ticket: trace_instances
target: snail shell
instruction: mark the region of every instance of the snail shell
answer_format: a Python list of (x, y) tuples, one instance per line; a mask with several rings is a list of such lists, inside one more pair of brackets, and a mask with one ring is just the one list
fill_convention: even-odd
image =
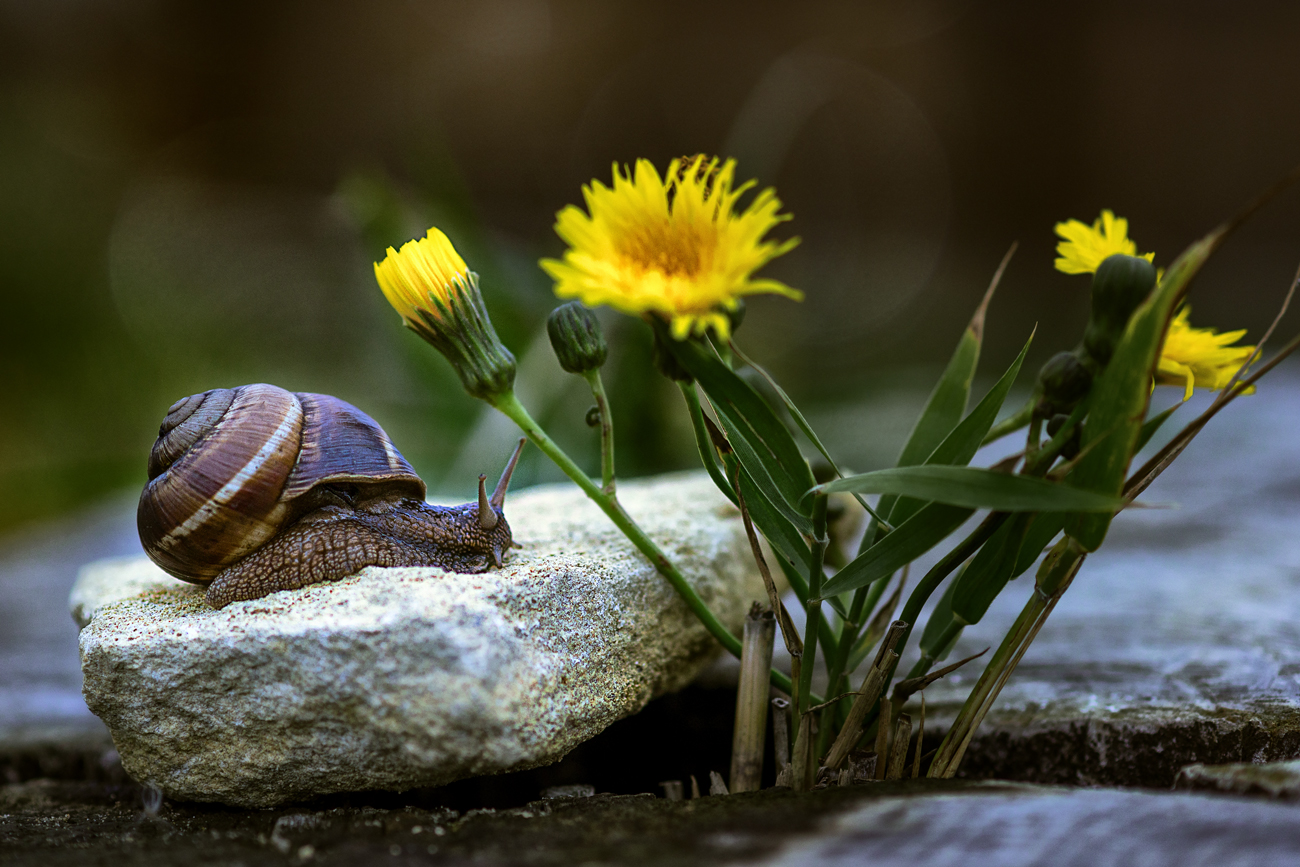
[(489, 503), (481, 477), (479, 502), (451, 508), (425, 505), (426, 486), (375, 421), (352, 405), (328, 395), (292, 393), (272, 385), (257, 384), (231, 389), (216, 389), (182, 399), (169, 408), (148, 461), (149, 480), (141, 496), (136, 519), (143, 547), (154, 562), (176, 578), (203, 585), (243, 572), (254, 576), (243, 589), (208, 592), (214, 605), (351, 574), (366, 565), (439, 565), (454, 571), (479, 571), (499, 563), (512, 541), (500, 511), (513, 460)]

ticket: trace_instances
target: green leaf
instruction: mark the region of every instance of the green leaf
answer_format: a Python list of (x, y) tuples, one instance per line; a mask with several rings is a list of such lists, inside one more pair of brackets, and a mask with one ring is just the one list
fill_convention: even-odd
[(897, 466), (910, 466), (922, 463), (933, 452), (960, 421), (965, 412), (980, 353), (982, 331), (968, 325), (962, 336), (954, 353), (909, 436), (897, 462)]
[(803, 572), (804, 591), (800, 602), (806, 602), (806, 576), (811, 563), (811, 553), (804, 538), (797, 529), (776, 510), (766, 495), (761, 491), (747, 471), (742, 467), (740, 473), (740, 490), (754, 524), (775, 549)]
[(813, 490), (822, 493), (849, 491), (861, 493), (893, 494), (973, 509), (988, 509), (1011, 512), (1056, 511), (1088, 511), (1111, 512), (1123, 506), (1123, 500), (1116, 496), (1102, 495), (1033, 477), (1018, 475), (977, 467), (940, 465), (923, 465), (882, 470), (846, 477), (819, 486)]
[(709, 348), (696, 340), (674, 341), (665, 331), (660, 337), (681, 365), (693, 376), (708, 395), (727, 433), (738, 458), (759, 486), (764, 487), (772, 497), (773, 505), (799, 526), (801, 532), (811, 532), (810, 512), (800, 505), (800, 497), (813, 483), (811, 472), (789, 430), (765, 400)]
[[(1119, 496), (1136, 448), (1150, 399), (1151, 385), (1167, 326), (1179, 301), (1184, 297), (1188, 284), (1229, 230), (1225, 225), (1196, 242), (1178, 257), (1152, 292), (1132, 315), (1111, 359), (1094, 386), (1090, 398), (1090, 411), (1082, 433), (1082, 448), (1088, 450), (1066, 480), (1075, 487), (1111, 496)], [(1066, 530), (1085, 550), (1094, 551), (1102, 544), (1114, 514), (1073, 514), (1066, 520)]]
[(1144, 422), (1141, 428), (1134, 451), (1136, 455), (1150, 440), (1163, 424), (1182, 404), (1178, 403), (1170, 407)]
[(737, 459), (753, 484), (761, 491), (772, 506), (797, 532), (807, 535), (812, 533), (812, 519), (797, 506), (797, 500), (791, 502), (778, 479), (788, 482), (788, 477), (780, 472), (770, 473), (771, 461), (756, 450), (750, 438), (746, 436), (743, 424), (715, 404), (715, 408)]
[(775, 557), (791, 588), (802, 606), (807, 605), (808, 592), (807, 575), (805, 571), (795, 568), (780, 551), (774, 551)]
[[(924, 462), (929, 465), (949, 465), (966, 466), (974, 456), (994, 422), (1020, 370), (1033, 338), (1032, 333), (1018, 356), (990, 390), (977, 405), (948, 435), (934, 450)], [(890, 513), (890, 520), (895, 522), (905, 520), (921, 506), (922, 501), (915, 499), (900, 499)]]
[(941, 661), (947, 657), (956, 642), (955, 636), (942, 647), (937, 646), (949, 625), (953, 622), (952, 599), (955, 587), (965, 570), (963, 569), (954, 581), (950, 582), (931, 614), (920, 639), (919, 647), (923, 655), (935, 661)]
[(972, 509), (931, 502), (849, 563), (824, 585), (822, 591), (825, 597), (856, 589), (888, 576), (931, 549), (955, 530), (973, 513)]
[(715, 484), (724, 495), (736, 505), (737, 498), (733, 487), (721, 465), (717, 449), (710, 438), (693, 383), (679, 383), (680, 389), (686, 402), (691, 420), (699, 454), (702, 462)]
[[(965, 329), (949, 362), (928, 400), (897, 460), (896, 466), (911, 466), (921, 464), (959, 423), (966, 409), (972, 382), (977, 368), (982, 339), (983, 303), (970, 324)], [(893, 515), (897, 497), (883, 497), (877, 506), (877, 512), (896, 526), (906, 519), (901, 517), (896, 520)]]
[(1056, 512), (1045, 512), (1035, 516), (1029, 526), (1022, 543), (1011, 577), (1013, 579), (1027, 571), (1063, 528), (1066, 517), (1066, 513)]
[(954, 582), (951, 603), (951, 612), (954, 619), (964, 625), (972, 625), (980, 621), (994, 600), (1011, 578), (1023, 540), (1033, 515), (1019, 514), (1006, 521), (985, 543)]
[(738, 348), (733, 341), (732, 348), (738, 358), (749, 366), (763, 378), (779, 397), (802, 433), (837, 473), (839, 473), (838, 466), (805, 417), (787, 393), (767, 371), (753, 361)]

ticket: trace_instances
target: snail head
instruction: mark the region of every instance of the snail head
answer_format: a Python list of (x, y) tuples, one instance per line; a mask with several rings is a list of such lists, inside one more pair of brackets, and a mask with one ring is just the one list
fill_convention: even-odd
[(491, 542), (490, 546), (493, 565), (500, 567), (505, 550), (511, 546), (512, 540), (509, 528), (505, 520), (503, 507), (510, 480), (526, 442), (526, 438), (520, 438), (516, 447), (490, 497), (486, 489), (486, 475), (480, 474), (478, 481), (478, 500), (475, 518), (478, 530)]

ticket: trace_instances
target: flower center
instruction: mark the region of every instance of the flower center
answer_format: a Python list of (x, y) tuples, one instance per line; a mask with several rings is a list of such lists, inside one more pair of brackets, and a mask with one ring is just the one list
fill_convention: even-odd
[(697, 275), (701, 270), (703, 248), (706, 242), (698, 227), (686, 225), (675, 225), (669, 220), (657, 220), (640, 224), (624, 234), (618, 245), (618, 252), (627, 260), (640, 269), (657, 271), (668, 277)]

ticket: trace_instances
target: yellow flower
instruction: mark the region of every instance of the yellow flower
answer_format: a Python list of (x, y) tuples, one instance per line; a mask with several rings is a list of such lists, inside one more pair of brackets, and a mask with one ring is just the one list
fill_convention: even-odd
[[(1117, 218), (1110, 210), (1103, 210), (1100, 217), (1090, 226), (1074, 219), (1055, 225), (1055, 233), (1063, 239), (1057, 246), (1057, 251), (1060, 256), (1055, 262), (1056, 269), (1068, 274), (1094, 273), (1103, 260), (1115, 253), (1136, 256), (1136, 244), (1127, 237), (1127, 219)], [(1148, 261), (1152, 261), (1154, 253), (1141, 254)]]
[(469, 268), (444, 233), (435, 227), (429, 229), (426, 238), (407, 241), (398, 252), (389, 246), (385, 260), (374, 264), (376, 278), (386, 298), (407, 323), (422, 321), (418, 311), (424, 310), (440, 317), (438, 305), (445, 306), (458, 285), (465, 285), (469, 280)]
[(516, 370), (515, 358), (501, 343), (487, 314), (479, 288), (477, 275), (471, 271), (445, 234), (436, 228), (430, 228), (425, 238), (406, 242), (398, 251), (389, 246), (385, 260), (374, 265), (376, 279), (386, 298), (402, 317), (406, 325), (437, 349), (453, 364), (466, 390), (471, 396), (490, 401), (512, 391)]
[(1185, 307), (1177, 312), (1168, 330), (1157, 367), (1156, 384), (1184, 386), (1184, 401), (1192, 396), (1194, 386), (1217, 390), (1225, 387), (1254, 351), (1254, 346), (1228, 346), (1245, 335), (1245, 329), (1217, 334), (1211, 329), (1193, 328), (1188, 322), (1189, 309)]
[(638, 160), (633, 171), (614, 166), (612, 188), (594, 180), (583, 191), (588, 213), (573, 205), (558, 213), (555, 230), (569, 246), (562, 260), (543, 259), (540, 266), (555, 280), (555, 294), (561, 298), (577, 298), (590, 307), (605, 304), (630, 314), (656, 314), (670, 320), (672, 334), (678, 340), (713, 329), (726, 340), (731, 326), (723, 311), (735, 310), (739, 296), (757, 293), (777, 293), (799, 301), (803, 294), (773, 279), (751, 279), (752, 272), (796, 246), (798, 238), (780, 242), (761, 240), (767, 232), (790, 216), (779, 212), (781, 205), (773, 189), (761, 190), (746, 209), (736, 212), (737, 200), (754, 184), (753, 180), (733, 189), (735, 161), (699, 158), (672, 161), (663, 179), (648, 160)]

